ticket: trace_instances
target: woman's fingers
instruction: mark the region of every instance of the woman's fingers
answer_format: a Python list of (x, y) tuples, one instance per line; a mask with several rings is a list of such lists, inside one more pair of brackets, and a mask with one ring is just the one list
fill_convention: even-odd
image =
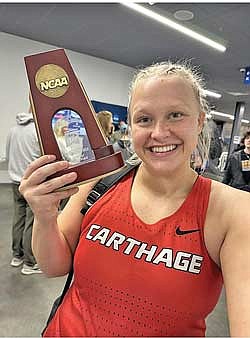
[(44, 155), (32, 162), (27, 168), (25, 172), (20, 185), (19, 190), (26, 198), (32, 198), (32, 197), (45, 195), (54, 191), (64, 186), (74, 182), (78, 175), (74, 172), (65, 174), (55, 178), (46, 180), (49, 176), (69, 167), (69, 163), (66, 161), (58, 161), (54, 162), (56, 158), (55, 155)]
[(61, 191), (56, 190), (74, 182), (77, 177), (77, 173), (75, 172), (60, 175), (62, 176), (47, 179), (49, 176), (69, 167), (69, 163), (66, 161), (55, 161), (56, 157), (52, 155), (45, 155), (34, 161), (30, 164), (26, 170), (19, 186), (19, 190), (29, 204), (37, 219), (44, 224), (51, 223), (51, 219), (57, 219), (59, 201), (69, 197), (78, 192), (78, 187), (71, 188)]
[(28, 167), (24, 174), (23, 179), (24, 180), (28, 180), (30, 186), (31, 185), (37, 185), (45, 181), (47, 177), (48, 177), (55, 173), (64, 169), (66, 169), (69, 167), (69, 163), (66, 161), (62, 161), (52, 162), (52, 159), (44, 158), (44, 155), (43, 158), (40, 158), (31, 163)]
[(23, 179), (27, 179), (33, 172), (42, 166), (46, 165), (45, 164), (53, 162), (55, 159), (56, 161), (56, 156), (54, 155), (43, 155), (29, 164), (26, 169), (23, 176)]
[(54, 195), (56, 200), (60, 200), (65, 199), (75, 194), (79, 191), (79, 187), (73, 187), (75, 188), (70, 188), (66, 190), (55, 192), (52, 194)]
[(72, 173), (65, 174), (59, 177), (54, 178), (44, 182), (40, 184), (36, 187), (36, 195), (42, 195), (47, 194), (53, 192), (58, 189), (68, 184), (72, 183), (76, 180), (77, 176), (77, 173), (75, 172), (70, 172)]
[(53, 192), (48, 195), (50, 202), (51, 205), (55, 203), (59, 203), (61, 199), (62, 200), (68, 198), (75, 194), (79, 191), (79, 189), (78, 187), (74, 187), (65, 190)]
[(69, 167), (69, 163), (66, 161), (59, 161), (47, 164), (46, 164), (38, 169), (30, 175), (29, 180), (29, 184), (33, 186), (33, 185), (37, 185), (43, 182), (50, 176)]

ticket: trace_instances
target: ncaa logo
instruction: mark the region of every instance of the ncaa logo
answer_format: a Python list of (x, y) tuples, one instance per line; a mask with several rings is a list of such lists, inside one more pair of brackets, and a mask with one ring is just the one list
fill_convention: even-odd
[(39, 91), (39, 92), (48, 97), (53, 98), (57, 98), (63, 96), (67, 91), (69, 87), (69, 78), (65, 70), (61, 67), (57, 65), (53, 64), (48, 64), (43, 66), (38, 70), (36, 74), (35, 79), (36, 86)]

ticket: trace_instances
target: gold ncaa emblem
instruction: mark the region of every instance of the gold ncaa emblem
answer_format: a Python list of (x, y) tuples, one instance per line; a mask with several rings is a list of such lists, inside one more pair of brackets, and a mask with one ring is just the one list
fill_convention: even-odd
[(49, 64), (42, 66), (37, 72), (35, 78), (36, 87), (38, 88), (39, 92), (50, 98), (57, 98), (62, 96), (65, 94), (69, 87), (69, 78), (65, 70), (59, 66), (54, 64)]

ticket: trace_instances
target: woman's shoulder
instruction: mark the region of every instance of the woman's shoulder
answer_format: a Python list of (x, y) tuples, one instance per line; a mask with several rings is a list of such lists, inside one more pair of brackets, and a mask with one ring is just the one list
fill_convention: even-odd
[(241, 216), (245, 213), (250, 216), (250, 196), (249, 192), (246, 192), (232, 187), (217, 181), (212, 180), (211, 189), (210, 200), (211, 210), (220, 217), (219, 219), (223, 220), (224, 217), (227, 223), (231, 219), (236, 219)]
[(214, 194), (219, 196), (222, 198), (230, 201), (236, 199), (240, 197), (245, 198), (249, 197), (248, 194), (241, 190), (234, 188), (223, 183), (212, 179), (211, 189)]
[(250, 194), (246, 192), (236, 189), (222, 183), (212, 180), (210, 197), (209, 200), (209, 204), (206, 216), (205, 226), (204, 230), (206, 246), (209, 253), (213, 260), (220, 266), (221, 264), (221, 249), (226, 239), (230, 237), (236, 240), (246, 234), (250, 229), (248, 220), (250, 219)]

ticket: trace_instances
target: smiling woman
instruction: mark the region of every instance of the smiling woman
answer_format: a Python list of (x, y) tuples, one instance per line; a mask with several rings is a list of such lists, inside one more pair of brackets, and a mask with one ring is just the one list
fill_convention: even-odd
[[(250, 257), (250, 227), (249, 194), (204, 177), (198, 175), (189, 165), (194, 151), (206, 158), (208, 141), (205, 131), (205, 117), (207, 106), (200, 77), (185, 64), (165, 62), (148, 67), (138, 72), (131, 86), (129, 106), (129, 121), (137, 165), (91, 207), (83, 217), (80, 212), (94, 183), (90, 183), (61, 192), (54, 191), (76, 179), (76, 175), (66, 175), (45, 182), (47, 177), (69, 165), (66, 161), (54, 162), (55, 156), (43, 156), (32, 163), (25, 172), (20, 189), (35, 214), (35, 223), (33, 229), (33, 250), (40, 268), (49, 276), (65, 275), (74, 265), (74, 280), (57, 312), (45, 331), (44, 336), (74, 337), (89, 336), (205, 336), (205, 319), (217, 303), (224, 281), (226, 290), (231, 336), (250, 336), (250, 273), (249, 264), (245, 257)], [(73, 195), (58, 217), (58, 201)], [(241, 208), (234, 208), (240, 199)]]
[(192, 153), (195, 149), (198, 142), (198, 136), (202, 129), (204, 118), (204, 113), (200, 111), (192, 88), (185, 80), (181, 79), (177, 76), (154, 78), (139, 83), (136, 88), (132, 97), (130, 106), (131, 116), (131, 128), (133, 143), (135, 151), (142, 160), (144, 164), (155, 168), (158, 172), (161, 166), (163, 175), (166, 170), (171, 171), (180, 169), (183, 173), (183, 160), (185, 160), (187, 171), (190, 167), (190, 158)]
[[(140, 70), (135, 76), (132, 82), (130, 90), (129, 109), (129, 120), (132, 127), (134, 122), (137, 126), (149, 126), (149, 121), (151, 117), (146, 115), (145, 111), (139, 109), (147, 109), (146, 104), (150, 104), (150, 99), (148, 95), (147, 99), (142, 97), (142, 107), (136, 107), (135, 114), (132, 119), (133, 105), (133, 97), (138, 94), (140, 86), (145, 86), (142, 90), (145, 95), (151, 94), (151, 103), (161, 116), (162, 109), (166, 113), (165, 120), (167, 122), (164, 126), (172, 126), (172, 128), (181, 127), (183, 128), (182, 132), (185, 133), (191, 130), (183, 122), (187, 122), (193, 114), (198, 115), (199, 119), (200, 129), (198, 133), (198, 143), (196, 140), (193, 152), (199, 152), (204, 168), (208, 157), (210, 140), (206, 121), (205, 117), (208, 112), (208, 105), (205, 94), (204, 89), (203, 79), (196, 69), (192, 69), (188, 64), (178, 63), (174, 64), (170, 62), (163, 62)], [(189, 102), (185, 102), (185, 97), (190, 97)], [(162, 88), (163, 93), (159, 93), (159, 88)], [(162, 102), (162, 97), (164, 97), (167, 102)], [(173, 84), (168, 85), (169, 80)], [(190, 101), (193, 95), (193, 102)], [(177, 148), (177, 143), (173, 149)], [(157, 103), (162, 106), (157, 106)], [(164, 84), (166, 88), (164, 90)]]

